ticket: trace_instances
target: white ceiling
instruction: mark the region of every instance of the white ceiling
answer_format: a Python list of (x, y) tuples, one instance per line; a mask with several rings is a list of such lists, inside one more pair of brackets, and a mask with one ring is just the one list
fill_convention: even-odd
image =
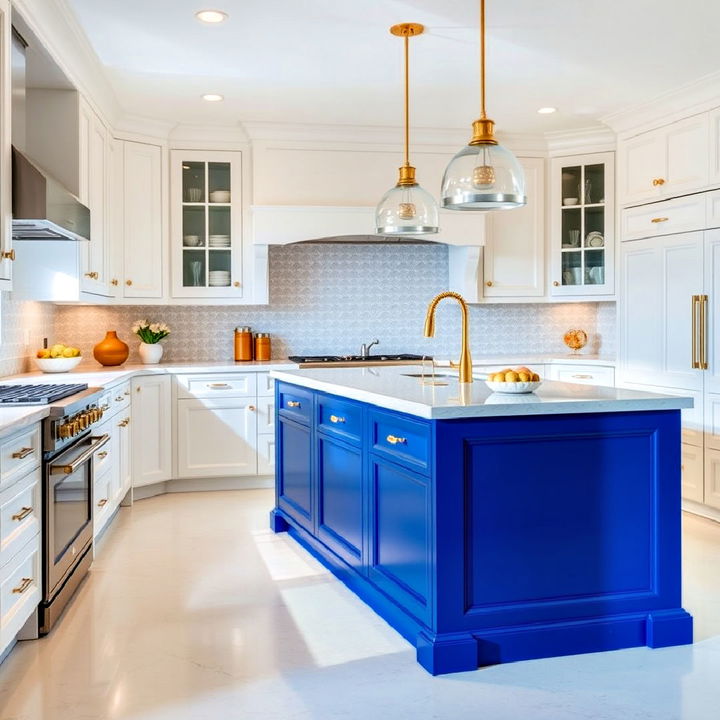
[[(411, 41), (412, 122), (416, 127), (467, 128), (478, 113), (478, 0), (154, 0), (68, 0), (103, 64), (120, 102), (128, 113), (174, 122), (235, 124), (250, 121), (397, 126), (401, 121), (401, 41), (388, 33), (390, 24), (413, 20), (426, 24), (427, 34)], [(536, 132), (587, 127), (604, 115), (645, 100), (720, 69), (717, 29), (720, 25), (720, 3), (707, 0), (688, 0), (680, 5), (673, 0), (488, 0), (488, 109), (501, 131)], [(228, 11), (230, 19), (218, 27), (200, 24), (192, 14), (207, 6)], [(206, 103), (199, 96), (210, 91), (225, 95), (224, 103)], [(545, 104), (558, 107), (558, 114), (541, 116), (535, 110)]]

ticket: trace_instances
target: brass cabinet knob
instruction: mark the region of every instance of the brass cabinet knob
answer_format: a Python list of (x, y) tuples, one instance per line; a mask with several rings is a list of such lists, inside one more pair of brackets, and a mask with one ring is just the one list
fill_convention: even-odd
[(119, 282), (117, 278), (113, 278), (111, 281), (111, 285), (116, 286), (118, 286)]
[(553, 286), (557, 287), (561, 284), (557, 281), (553, 281)]
[(493, 286), (493, 282), (491, 281), (487, 281), (486, 284), (488, 287), (492, 287)]
[(235, 288), (240, 287), (240, 282), (238, 281), (235, 281), (233, 284)]
[(653, 186), (660, 186), (664, 185), (666, 181), (665, 180), (664, 178), (654, 178), (652, 182)]
[(133, 283), (132, 280), (128, 280), (130, 279), (126, 280), (126, 285), (128, 286), (132, 286)]
[(84, 273), (85, 277), (87, 277), (96, 280), (99, 278), (99, 273), (95, 271), (92, 271)]
[(9, 251), (3, 251), (1, 255), (2, 259), (6, 259), (11, 261), (15, 261), (16, 257), (15, 253), (15, 249), (14, 248)]
[(253, 405), (249, 405), (248, 408), (248, 410), (252, 412), (256, 411), (256, 407)]

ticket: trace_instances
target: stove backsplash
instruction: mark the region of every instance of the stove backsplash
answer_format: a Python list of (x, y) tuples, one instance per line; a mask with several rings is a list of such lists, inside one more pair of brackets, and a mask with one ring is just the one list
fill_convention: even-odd
[[(446, 288), (448, 254), (446, 246), (332, 245), (295, 245), (270, 248), (270, 306), (234, 307), (136, 306), (111, 307), (63, 306), (47, 310), (54, 321), (54, 341), (76, 345), (90, 358), (93, 345), (103, 338), (106, 330), (115, 330), (131, 348), (131, 361), (138, 360), (136, 339), (129, 330), (136, 319), (147, 318), (169, 324), (173, 332), (165, 341), (165, 360), (230, 360), (233, 352), (233, 327), (244, 324), (272, 334), (273, 358), (305, 354), (357, 354), (361, 344), (379, 337), (381, 344), (373, 352), (433, 354), (437, 357), (455, 357), (459, 347), (459, 308), (451, 301), (444, 301), (438, 309), (436, 338), (428, 341), (421, 336), (425, 312), (429, 299)], [(589, 350), (612, 355), (615, 351), (615, 303), (484, 305), (471, 307), (471, 334), (473, 354), (483, 355), (566, 352), (561, 338), (568, 328), (583, 327), (591, 337)]]

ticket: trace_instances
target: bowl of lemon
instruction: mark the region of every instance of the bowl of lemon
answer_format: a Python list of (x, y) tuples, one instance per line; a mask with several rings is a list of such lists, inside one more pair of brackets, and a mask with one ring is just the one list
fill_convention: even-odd
[(37, 351), (35, 361), (38, 368), (45, 373), (60, 373), (67, 372), (77, 366), (82, 360), (80, 350), (77, 348), (60, 344), (56, 344), (49, 348), (44, 348)]
[(524, 394), (534, 392), (542, 383), (540, 376), (529, 368), (523, 366), (513, 369), (507, 368), (498, 372), (489, 374), (485, 384), (494, 392), (512, 394)]

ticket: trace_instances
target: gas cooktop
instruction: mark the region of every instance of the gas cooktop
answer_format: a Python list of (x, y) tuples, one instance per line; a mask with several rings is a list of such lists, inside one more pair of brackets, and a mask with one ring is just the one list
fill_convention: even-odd
[(387, 355), (379, 354), (366, 356), (358, 355), (338, 356), (334, 355), (316, 356), (289, 356), (289, 360), (297, 363), (301, 365), (314, 364), (355, 363), (402, 362), (406, 361), (411, 362), (416, 362), (424, 360), (422, 359), (430, 360), (430, 356), (425, 356), (410, 354), (403, 354)]
[(0, 404), (15, 405), (42, 405), (52, 403), (60, 399), (70, 396), (87, 389), (88, 384), (40, 384), (18, 385), (0, 385)]

